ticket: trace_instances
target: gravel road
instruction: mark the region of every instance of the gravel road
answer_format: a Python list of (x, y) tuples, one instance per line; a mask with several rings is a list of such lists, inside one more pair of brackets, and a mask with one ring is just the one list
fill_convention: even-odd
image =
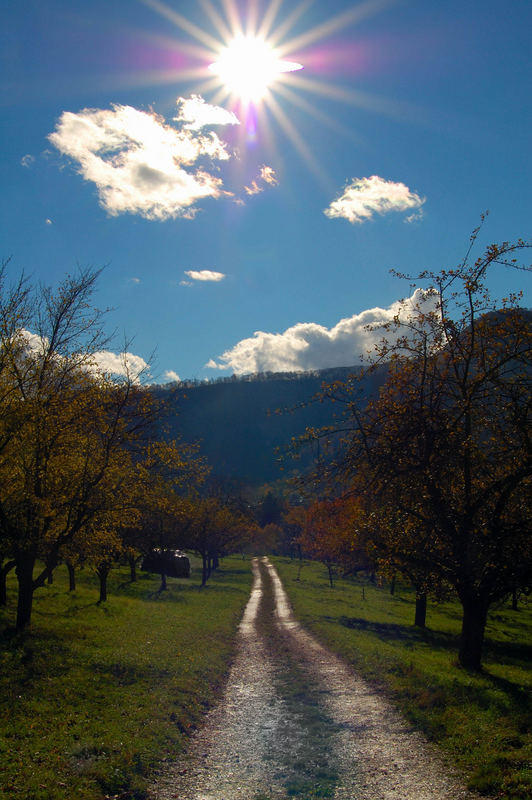
[(432, 745), (406, 723), (379, 694), (311, 636), (295, 620), (277, 572), (266, 558), (253, 560), (254, 584), (239, 630), (237, 652), (222, 701), (208, 714), (204, 726), (196, 732), (184, 757), (160, 773), (149, 794), (151, 800), (253, 800), (330, 798), (334, 800), (472, 800), (475, 796), (464, 789), (458, 777)]

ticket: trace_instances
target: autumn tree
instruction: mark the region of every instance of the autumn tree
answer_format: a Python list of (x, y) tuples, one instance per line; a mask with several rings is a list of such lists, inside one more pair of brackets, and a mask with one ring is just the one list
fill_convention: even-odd
[(393, 502), (390, 496), (385, 503), (368, 503), (368, 512), (363, 524), (364, 532), (363, 539), (365, 551), (380, 576), (391, 580), (392, 592), (398, 574), (408, 581), (415, 590), (415, 602), (414, 625), (421, 627), (426, 625), (427, 604), (429, 597), (439, 602), (448, 595), (448, 587), (439, 574), (432, 566), (434, 540), (424, 535), (423, 525), (415, 518), (400, 510), (401, 500)]
[(338, 572), (349, 574), (368, 569), (370, 564), (364, 545), (364, 512), (358, 500), (352, 497), (316, 500), (305, 508), (294, 506), (285, 518), (287, 523), (299, 527), (298, 542), (307, 556), (326, 565), (331, 589), (334, 577)]
[[(124, 553), (134, 565), (138, 556), (145, 556), (156, 551), (163, 553), (187, 547), (191, 534), (189, 533), (195, 519), (194, 505), (198, 491), (208, 474), (209, 468), (205, 459), (198, 455), (198, 446), (180, 441), (151, 441), (143, 447), (138, 448), (134, 462), (134, 472), (129, 485), (131, 509), (134, 515), (133, 520), (125, 518), (120, 530)], [(166, 589), (166, 575), (161, 571), (161, 589)]]
[[(107, 343), (102, 327), (102, 314), (91, 306), (90, 301), (99, 272), (89, 269), (67, 277), (56, 291), (40, 287), (33, 290), (30, 304), (26, 295), (11, 325), (13, 298), (9, 293), (0, 298), (0, 403), (0, 530), (3, 548), (15, 563), (18, 585), (17, 628), (22, 629), (30, 622), (34, 590), (42, 585), (59, 560), (62, 549), (99, 515), (115, 503), (127, 480), (123, 467), (127, 447), (140, 436), (150, 415), (151, 399), (130, 373), (118, 383), (96, 369), (95, 356)], [(41, 565), (35, 575), (37, 561)]]
[(238, 551), (249, 538), (254, 525), (253, 520), (237, 506), (216, 496), (211, 495), (194, 499), (190, 507), (190, 517), (191, 525), (187, 535), (190, 549), (198, 553), (202, 560), (202, 587), (206, 584), (219, 558)]
[(532, 581), (532, 557), (530, 534), (530, 494), (532, 475), (531, 422), (531, 313), (519, 307), (520, 296), (511, 296), (496, 304), (487, 290), (487, 274), (498, 265), (517, 268), (524, 241), (491, 246), (473, 263), (469, 253), (457, 269), (419, 275), (430, 284), (417, 304), (395, 318), (385, 331), (368, 371), (386, 366), (387, 378), (377, 399), (364, 406), (357, 398), (354, 386), (333, 386), (327, 391), (347, 404), (348, 424), (337, 472), (378, 508), (386, 507), (405, 521), (388, 532), (395, 540), (394, 554), (404, 566), (436, 574), (455, 589), (462, 605), (463, 615), (459, 660), (464, 667), (479, 670), (487, 615), (490, 606), (517, 588), (529, 588)]

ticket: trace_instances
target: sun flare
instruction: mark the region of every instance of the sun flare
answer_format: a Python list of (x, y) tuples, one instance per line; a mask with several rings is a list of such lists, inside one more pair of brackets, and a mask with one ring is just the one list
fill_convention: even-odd
[(292, 72), (302, 69), (302, 65), (298, 63), (280, 59), (273, 48), (265, 41), (258, 37), (241, 35), (237, 37), (222, 50), (217, 61), (209, 66), (210, 71), (217, 75), (226, 89), (241, 100), (254, 103), (260, 101), (266, 94), (268, 90), (279, 78), (283, 73)]
[[(341, 127), (334, 116), (320, 110), (314, 98), (321, 97), (393, 116), (402, 116), (410, 111), (395, 100), (388, 100), (325, 79), (319, 74), (322, 67), (335, 59), (335, 43), (327, 44), (321, 42), (388, 7), (394, 0), (363, 0), (332, 16), (326, 14), (321, 22), (305, 28), (303, 21), (304, 15), (312, 0), (299, 0), (289, 11), (283, 5), (284, 0), (247, 0), (246, 4), (235, 0), (198, 0), (197, 4), (205, 14), (207, 24), (203, 26), (189, 19), (168, 4), (168, 0), (139, 0), (186, 34), (189, 40), (174, 43), (176, 57), (184, 62), (182, 67), (164, 70), (159, 74), (165, 83), (195, 81), (195, 92), (207, 97), (209, 103), (225, 108), (241, 122), (240, 135), (253, 148), (260, 137), (273, 149), (275, 145), (275, 128), (269, 124), (272, 118), (292, 143), (315, 175), (326, 184), (328, 179), (321, 169), (319, 160), (309, 149), (304, 132), (299, 130), (290, 108), (297, 108), (335, 131), (352, 135)], [(358, 67), (357, 48), (353, 44), (350, 48), (349, 62), (354, 72)], [(304, 96), (313, 95), (313, 100)]]

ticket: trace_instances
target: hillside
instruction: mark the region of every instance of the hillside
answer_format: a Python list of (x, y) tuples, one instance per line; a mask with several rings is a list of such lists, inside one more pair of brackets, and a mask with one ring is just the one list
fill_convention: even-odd
[[(349, 376), (360, 374), (360, 367), (343, 367), (304, 373), (263, 373), (241, 377), (233, 376), (204, 383), (192, 381), (154, 387), (153, 392), (166, 400), (168, 407), (165, 435), (172, 437), (181, 436), (186, 442), (200, 442), (201, 453), (208, 459), (215, 476), (231, 478), (252, 486), (272, 482), (308, 467), (314, 455), (309, 449), (297, 461), (287, 458), (282, 459), (293, 437), (298, 437), (309, 427), (317, 428), (337, 422), (342, 410), (341, 405), (315, 399), (324, 384), (348, 380)], [(384, 381), (387, 370), (384, 366), (358, 382), (358, 390), (362, 397), (368, 398), (375, 394)], [(510, 310), (499, 310), (486, 313), (485, 318), (493, 324), (499, 323)], [(532, 322), (532, 310), (518, 309), (527, 321)]]
[[(345, 379), (359, 368), (337, 368), (308, 373), (269, 373), (252, 376), (224, 378), (210, 383), (184, 383), (153, 389), (168, 402), (169, 412), (166, 422), (169, 436), (181, 436), (187, 441), (199, 441), (201, 452), (209, 460), (214, 474), (239, 480), (248, 485), (258, 485), (276, 480), (309, 464), (313, 454), (309, 452), (296, 462), (289, 459), (282, 464), (279, 458), (286, 449), (292, 438), (302, 434), (307, 427), (320, 427), (333, 422), (339, 408), (329, 401), (311, 402), (324, 383)], [(380, 382), (374, 377), (361, 386), (364, 394), (370, 394)]]

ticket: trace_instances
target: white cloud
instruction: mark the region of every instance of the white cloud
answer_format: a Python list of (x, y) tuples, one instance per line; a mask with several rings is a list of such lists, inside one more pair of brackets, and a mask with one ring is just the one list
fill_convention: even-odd
[[(79, 362), (90, 372), (97, 372), (115, 377), (128, 376), (135, 382), (144, 374), (149, 374), (149, 364), (141, 357), (130, 352), (116, 353), (105, 350), (94, 352), (90, 357), (81, 357)], [(20, 329), (21, 345), (29, 356), (38, 358), (49, 354), (49, 339), (26, 329)], [(63, 358), (59, 353), (55, 353), (53, 357), (61, 364)]]
[(263, 165), (260, 170), (260, 178), (266, 183), (273, 186), (278, 185), (278, 180), (275, 171), (270, 167), (266, 165)]
[(46, 337), (42, 337), (26, 329), (22, 328), (19, 332), (23, 344), (25, 341), (25, 349), (32, 355), (43, 355), (47, 350), (49, 345), (49, 341)]
[(251, 196), (260, 193), (264, 190), (265, 187), (259, 186), (256, 180), (252, 180), (249, 186), (244, 186), (244, 190), (247, 194)]
[(28, 168), (35, 162), (35, 158), (34, 156), (30, 154), (25, 154), (21, 159), (21, 165), (27, 168)]
[(422, 207), (419, 211), (415, 212), (404, 219), (404, 224), (411, 224), (422, 221), (425, 215)]
[(180, 381), (180, 377), (175, 371), (171, 370), (166, 370), (164, 373), (164, 378), (168, 380), (169, 381), (179, 382)]
[(200, 95), (193, 95), (189, 98), (178, 98), (178, 115), (174, 118), (178, 123), (185, 123), (184, 127), (189, 130), (198, 130), (204, 127), (209, 127), (213, 125), (240, 125), (240, 122), (234, 113), (221, 107), (208, 104)]
[[(360, 362), (383, 336), (381, 326), (392, 322), (397, 314), (404, 322), (410, 317), (415, 307), (419, 304), (428, 310), (434, 307), (434, 299), (418, 288), (407, 301), (398, 301), (385, 309), (377, 307), (341, 320), (330, 329), (315, 323), (298, 323), (282, 333), (267, 333), (259, 330), (251, 337), (240, 341), (232, 348), (224, 352), (217, 360), (211, 359), (205, 366), (214, 369), (229, 369), (238, 374), (244, 374), (268, 371), (308, 371), (339, 366), (352, 366)], [(393, 334), (387, 333), (388, 339)]]
[[(222, 179), (205, 168), (205, 160), (226, 162), (230, 157), (227, 147), (214, 132), (199, 132), (200, 125), (176, 127), (169, 125), (158, 114), (140, 111), (130, 106), (113, 105), (111, 109), (84, 109), (78, 113), (64, 112), (59, 119), (55, 130), (48, 138), (60, 152), (77, 162), (80, 174), (97, 187), (100, 203), (110, 215), (125, 213), (138, 214), (148, 219), (164, 220), (177, 217), (193, 218), (198, 211), (196, 203), (205, 198), (216, 198), (231, 194), (223, 190)], [(192, 100), (199, 109), (201, 97)], [(186, 118), (195, 119), (191, 110)], [(180, 98), (181, 107), (188, 102)], [(201, 159), (201, 167), (196, 163)]]
[(141, 282), (140, 278), (136, 277), (133, 277), (129, 279), (131, 283), (135, 284), (136, 285), (140, 284)]
[(149, 369), (149, 365), (142, 357), (129, 352), (121, 353), (116, 353), (109, 351), (99, 351), (93, 354), (92, 360), (97, 370), (112, 376), (128, 376), (134, 381), (138, 380), (142, 374), (147, 374)]
[(270, 167), (264, 164), (260, 169), (256, 178), (252, 180), (249, 186), (244, 186), (244, 191), (250, 196), (260, 193), (264, 191), (265, 185), (274, 186), (278, 185), (278, 180), (275, 171)]
[(332, 202), (324, 212), (329, 218), (343, 218), (352, 223), (361, 223), (370, 220), (377, 213), (381, 215), (391, 212), (398, 212), (421, 208), (426, 199), (411, 191), (405, 184), (386, 180), (375, 175), (368, 178), (360, 178), (354, 179), (346, 185), (342, 195)]
[[(226, 277), (224, 273), (222, 273), (210, 270), (201, 270), (199, 271), (189, 270), (185, 272), (185, 276), (186, 275), (193, 280), (200, 281), (209, 281), (218, 282), (222, 280)], [(183, 281), (181, 284), (188, 285), (187, 282)]]
[(46, 218), (48, 219), (45, 219), (45, 224), (49, 226), (53, 224), (52, 220), (50, 218)]

